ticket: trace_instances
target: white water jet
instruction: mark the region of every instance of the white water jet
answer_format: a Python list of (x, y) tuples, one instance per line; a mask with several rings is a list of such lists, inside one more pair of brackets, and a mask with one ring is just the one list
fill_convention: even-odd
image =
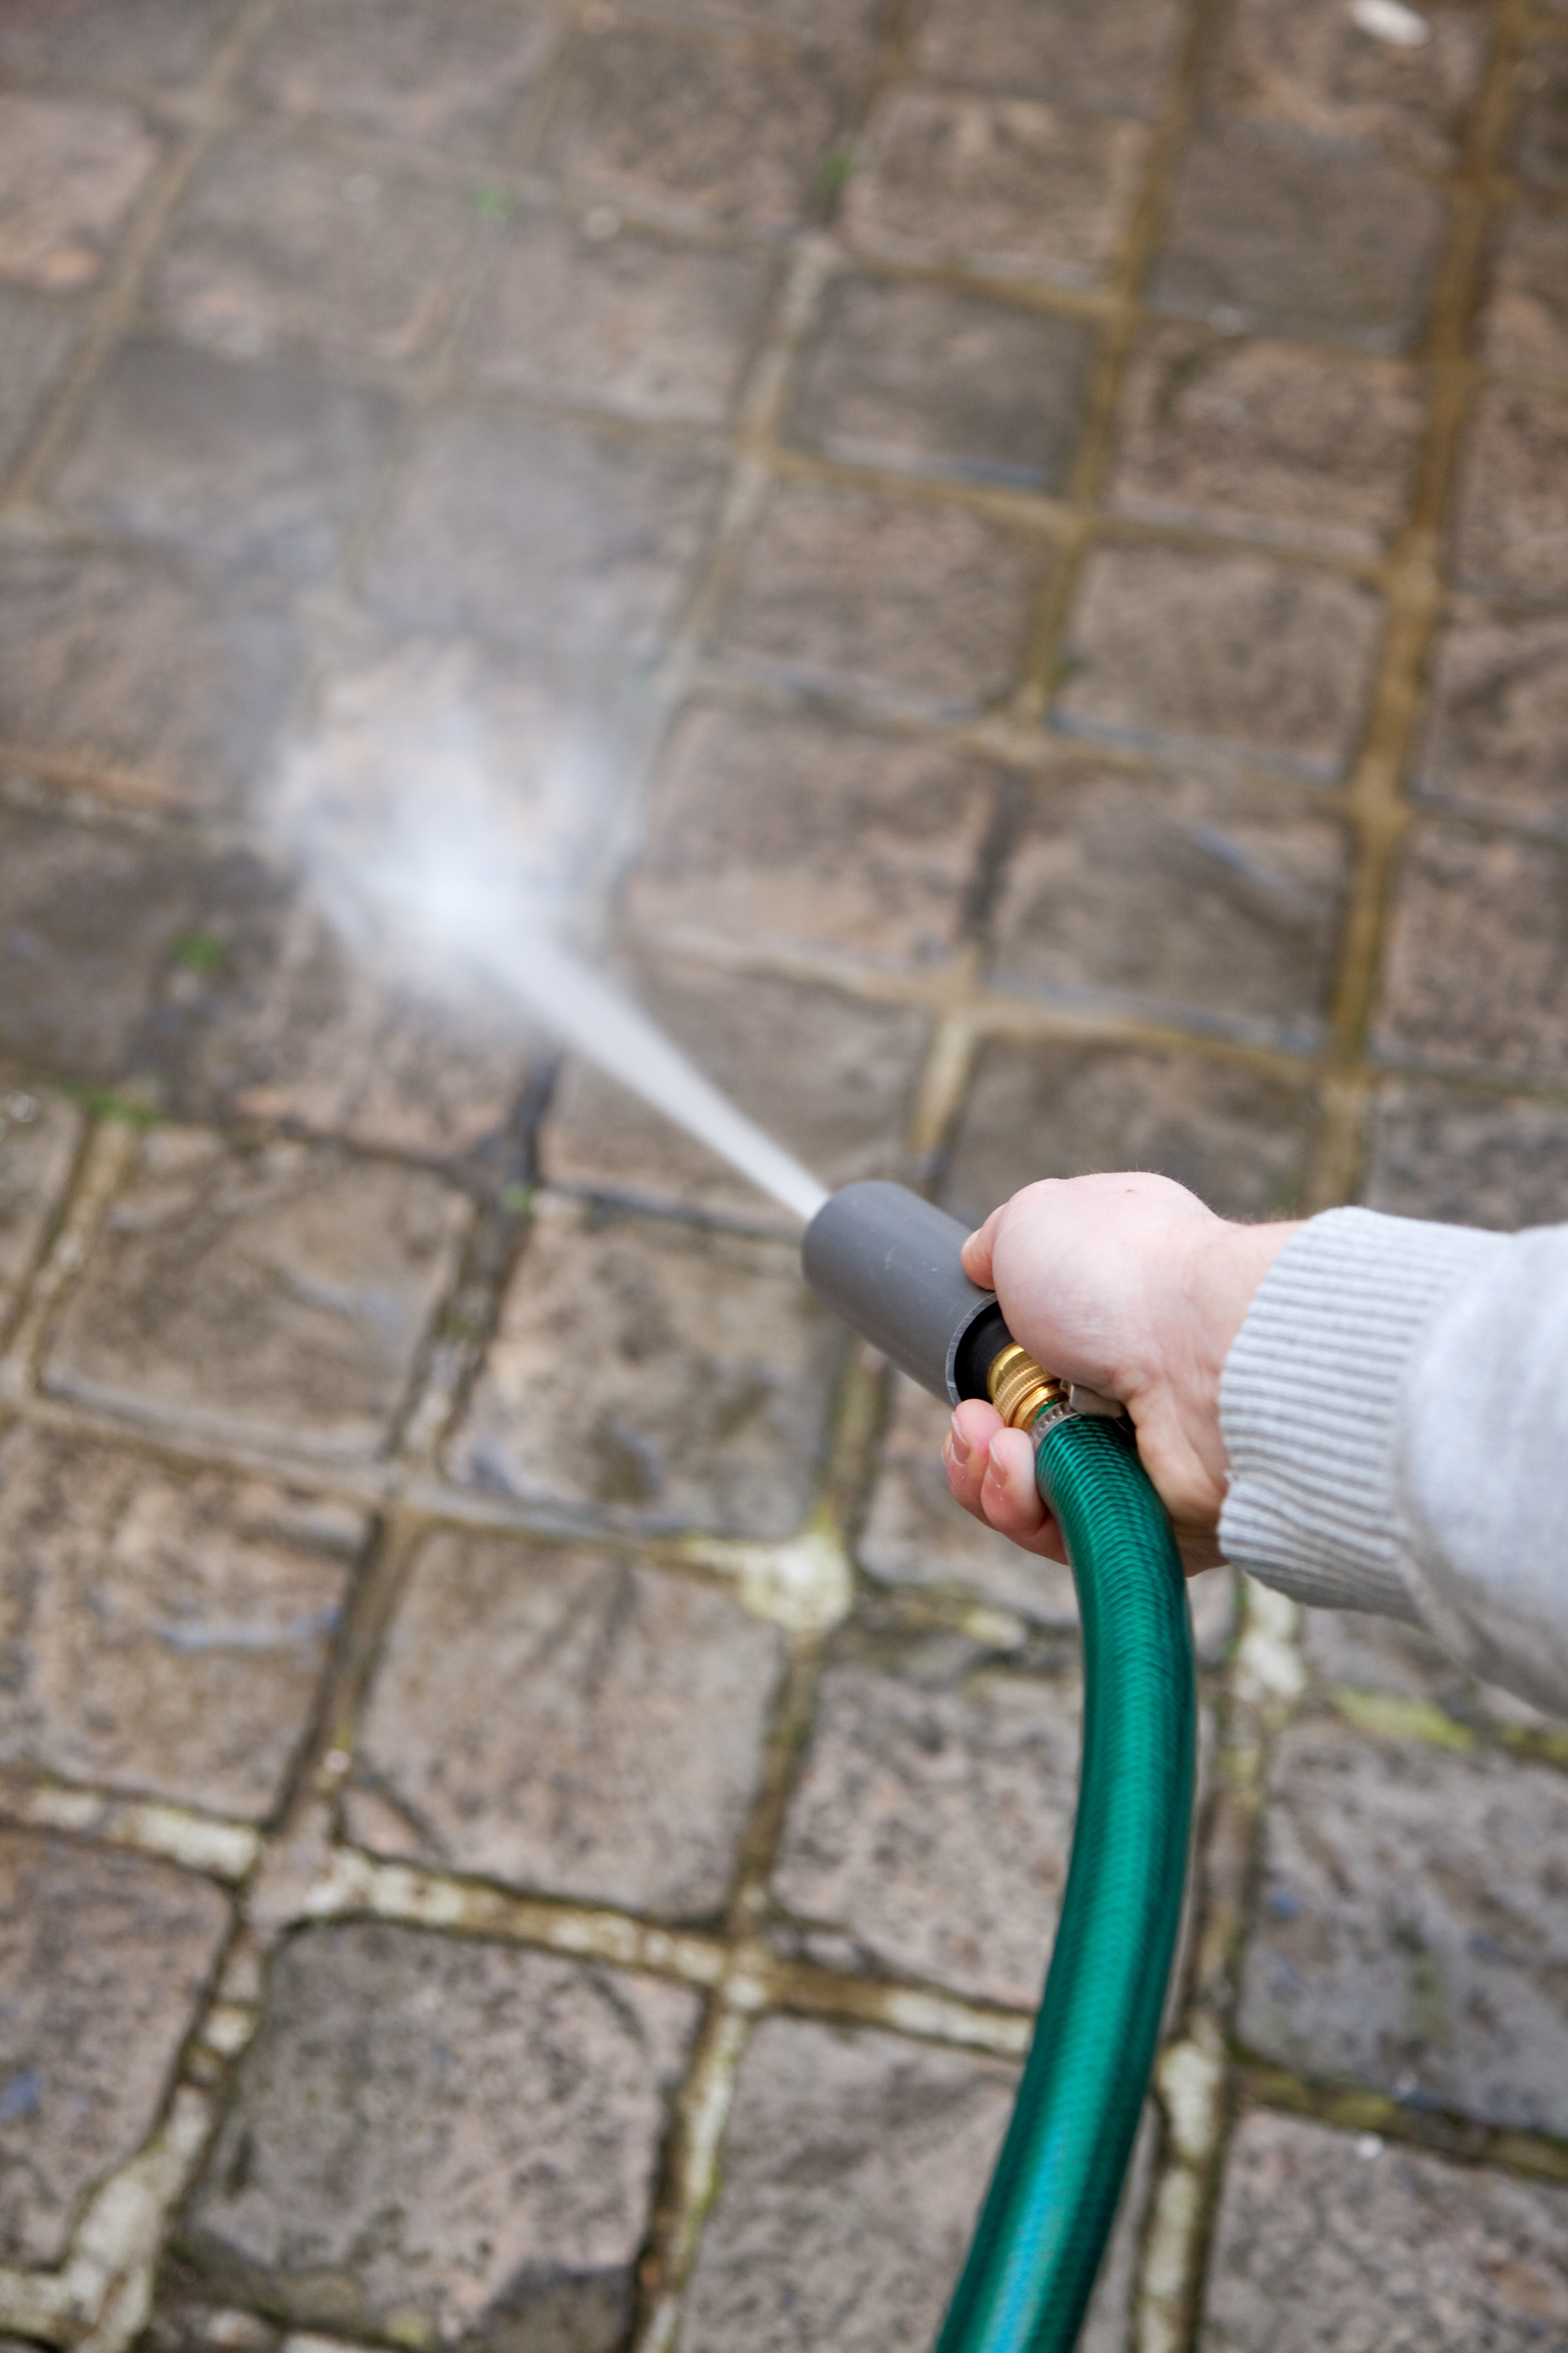
[(580, 745), (545, 742), (535, 775), (521, 787), (499, 783), (462, 678), (439, 663), (411, 691), (406, 672), (372, 671), (336, 700), (318, 737), (296, 749), (279, 776), (269, 811), (270, 829), (292, 861), (300, 864), (327, 918), (362, 960), (458, 1007), (499, 993), (693, 1135), (805, 1223), (827, 1197), (820, 1182), (723, 1096), (650, 1019), (576, 955), (562, 935), (563, 871), (602, 803), (596, 779)]

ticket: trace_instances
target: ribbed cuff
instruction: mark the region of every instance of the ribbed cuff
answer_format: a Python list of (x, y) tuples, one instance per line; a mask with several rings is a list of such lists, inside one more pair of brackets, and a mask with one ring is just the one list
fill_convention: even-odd
[(1222, 1372), (1219, 1411), (1233, 1476), (1218, 1530), (1226, 1557), (1310, 1606), (1377, 1610), (1420, 1623), (1416, 1588), (1402, 1570), (1404, 1553), (1395, 1519), (1394, 1461), (1401, 1390), (1422, 1336), (1445, 1298), (1489, 1256), (1508, 1244), (1504, 1236), (1346, 1208), (1323, 1213), (1288, 1243), (1266, 1276)]

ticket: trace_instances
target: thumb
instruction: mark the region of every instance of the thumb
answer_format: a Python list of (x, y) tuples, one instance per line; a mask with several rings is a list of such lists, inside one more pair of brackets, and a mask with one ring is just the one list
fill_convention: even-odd
[(980, 1229), (970, 1235), (963, 1246), (961, 1256), (963, 1268), (970, 1280), (984, 1290), (994, 1289), (993, 1268), (994, 1249), (1002, 1209), (994, 1210)]

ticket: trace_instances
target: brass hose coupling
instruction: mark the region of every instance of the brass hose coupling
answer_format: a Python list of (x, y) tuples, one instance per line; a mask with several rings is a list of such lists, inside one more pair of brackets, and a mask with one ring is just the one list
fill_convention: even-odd
[(1042, 1413), (1053, 1407), (1068, 1405), (1068, 1389), (1057, 1377), (1044, 1372), (1017, 1343), (1010, 1343), (994, 1357), (987, 1373), (987, 1392), (1007, 1426), (1027, 1431)]

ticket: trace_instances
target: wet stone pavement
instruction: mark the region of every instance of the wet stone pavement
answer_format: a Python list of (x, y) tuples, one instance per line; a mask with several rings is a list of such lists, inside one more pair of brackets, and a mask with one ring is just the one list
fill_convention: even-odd
[[(1503, 1227), (1568, 1216), (1568, 23), (1549, 0), (4, 0), (0, 67), (0, 2343), (103, 2352), (917, 2353), (931, 2337), (1001, 2133), (1059, 1898), (1073, 1805), (1078, 1697), (1071, 1587), (953, 1513), (934, 1455), (942, 1420), (810, 1307), (773, 1208), (500, 1003), (461, 1001), (346, 934), (287, 846), (279, 815), (326, 807), (372, 857), (390, 774), (452, 827), (475, 759), (503, 809), (509, 856), (725, 1088), (830, 1181), (890, 1172), (973, 1215), (1034, 1175), (1145, 1165), (1250, 1218), (1346, 1201)], [(1414, 2345), (1492, 2353), (1568, 2344), (1568, 1736), (1390, 1625), (1299, 1613), (1216, 1571), (1194, 1588), (1205, 1700), (1205, 1805), (1183, 1988), (1086, 2344), (1096, 2353), (1272, 2353)]]

